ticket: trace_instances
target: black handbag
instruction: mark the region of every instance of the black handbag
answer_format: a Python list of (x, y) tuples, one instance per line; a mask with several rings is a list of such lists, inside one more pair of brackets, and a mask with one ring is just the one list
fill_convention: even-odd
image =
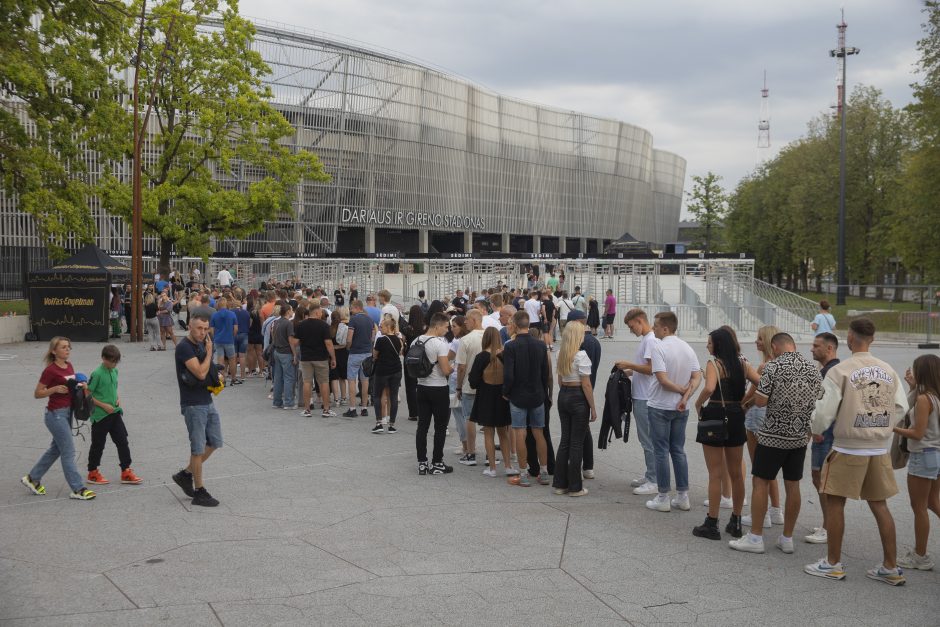
[(721, 386), (721, 377), (716, 364), (716, 373), (718, 377), (718, 385), (721, 401), (721, 405), (710, 403), (704, 407), (697, 426), (698, 434), (696, 441), (704, 445), (721, 446), (728, 439), (728, 426), (727, 409), (724, 403), (723, 392)]

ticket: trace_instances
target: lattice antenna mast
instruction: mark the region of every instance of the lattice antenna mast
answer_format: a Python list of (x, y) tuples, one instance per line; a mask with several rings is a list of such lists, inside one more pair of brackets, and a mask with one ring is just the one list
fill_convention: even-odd
[[(844, 73), (845, 58), (845, 54), (840, 54), (836, 56), (837, 60), (837, 76), (836, 80), (837, 92), (836, 104), (831, 107), (834, 111), (834, 115), (837, 119), (841, 116), (843, 103), (844, 80), (845, 72)], [(837, 26), (838, 36), (838, 43), (837, 50), (843, 51), (846, 50), (846, 33), (847, 25), (844, 19), (844, 9), (842, 9), (842, 17), (840, 22)]]
[(761, 90), (761, 96), (760, 115), (758, 125), (758, 148), (761, 152), (762, 161), (766, 157), (766, 153), (771, 144), (770, 137), (770, 113), (769, 90), (767, 83), (767, 76), (765, 69), (763, 87)]

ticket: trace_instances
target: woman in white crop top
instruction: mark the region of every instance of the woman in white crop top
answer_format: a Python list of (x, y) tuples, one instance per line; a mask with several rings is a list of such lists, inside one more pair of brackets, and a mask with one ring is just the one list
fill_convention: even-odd
[(571, 496), (583, 496), (589, 492), (582, 485), (582, 446), (589, 421), (596, 421), (597, 417), (590, 378), (591, 360), (580, 347), (584, 337), (585, 327), (581, 321), (567, 322), (563, 332), (557, 365), (559, 388), (558, 410), (561, 427), (561, 438), (556, 455), (553, 485), (556, 494), (567, 494)]
[(927, 548), (930, 525), (929, 511), (933, 511), (935, 515), (940, 516), (940, 399), (940, 356), (929, 354), (920, 356), (914, 360), (912, 368), (907, 370), (905, 377), (911, 389), (910, 428), (894, 427), (894, 431), (908, 439), (909, 458), (907, 482), (911, 506), (914, 514), (914, 525), (915, 547), (897, 560), (899, 566), (910, 569), (931, 570), (934, 563), (927, 553)]

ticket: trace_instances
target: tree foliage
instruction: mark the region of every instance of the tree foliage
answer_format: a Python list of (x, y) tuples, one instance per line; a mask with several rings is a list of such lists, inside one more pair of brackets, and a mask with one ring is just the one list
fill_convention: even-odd
[(117, 96), (124, 89), (111, 70), (121, 66), (127, 55), (127, 14), (123, 3), (104, 0), (0, 0), (0, 119), (0, 177), (3, 193), (17, 198), (20, 208), (31, 215), (54, 256), (60, 256), (72, 235), (79, 241), (91, 241), (95, 228), (88, 206), (88, 197), (93, 191), (93, 173), (87, 173), (83, 153), (90, 148), (108, 157), (114, 157), (125, 130), (123, 112)]
[[(244, 237), (264, 229), (264, 221), (291, 214), (292, 191), (301, 180), (329, 181), (316, 155), (302, 150), (295, 151), (285, 143), (295, 131), (290, 124), (270, 103), (272, 92), (261, 80), (270, 70), (252, 45), (254, 26), (238, 15), (237, 1), (194, 0), (184, 3), (165, 1), (151, 5), (141, 60), (140, 91), (143, 103), (151, 92), (155, 94), (149, 137), (143, 145), (143, 232), (155, 235), (160, 241), (160, 269), (166, 273), (171, 253), (205, 256), (211, 253), (211, 238)], [(130, 221), (132, 212), (131, 177), (115, 172), (107, 176), (102, 195), (108, 209)], [(220, 19), (219, 27), (205, 27), (205, 20), (212, 15)], [(218, 181), (221, 174), (239, 181), (233, 185)], [(124, 148), (130, 156), (133, 142), (127, 141)]]
[(707, 252), (712, 252), (721, 247), (716, 238), (720, 235), (720, 228), (725, 218), (727, 211), (727, 197), (720, 183), (721, 177), (710, 171), (703, 176), (692, 175), (693, 186), (691, 191), (687, 193), (688, 202), (687, 209), (692, 216), (699, 224), (692, 246)]

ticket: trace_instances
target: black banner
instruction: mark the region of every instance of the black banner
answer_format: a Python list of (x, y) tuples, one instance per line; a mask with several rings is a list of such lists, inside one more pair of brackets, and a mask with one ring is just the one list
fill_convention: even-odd
[(104, 341), (108, 339), (110, 322), (108, 317), (111, 294), (107, 284), (79, 286), (49, 284), (30, 285), (30, 316), (33, 329), (41, 340), (49, 340), (53, 337), (61, 335), (75, 341)]

